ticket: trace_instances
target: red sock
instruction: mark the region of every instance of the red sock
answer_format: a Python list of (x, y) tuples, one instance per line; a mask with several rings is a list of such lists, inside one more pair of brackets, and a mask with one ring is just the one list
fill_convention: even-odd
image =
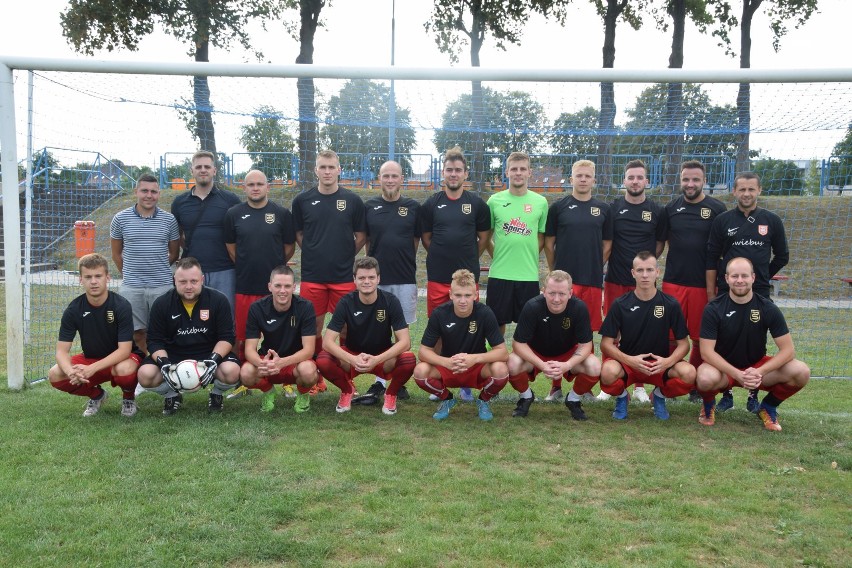
[(552, 388), (555, 389), (561, 389), (562, 381), (561, 377), (558, 379), (552, 380)]
[(669, 377), (668, 379), (663, 381), (663, 385), (660, 388), (661, 393), (668, 398), (674, 398), (688, 394), (693, 389), (693, 385), (687, 384), (677, 377)]
[[(529, 388), (529, 376), (526, 372), (516, 375), (509, 375), (508, 381), (511, 385), (518, 393), (522, 393), (526, 392)], [(559, 382), (561, 383), (561, 379)]]
[(583, 374), (578, 374), (575, 379), (573, 389), (576, 394), (581, 395), (590, 392), (594, 385), (599, 382), (599, 377), (594, 377)]
[(112, 381), (113, 384), (122, 389), (122, 395), (124, 400), (135, 400), (135, 390), (138, 383), (136, 374), (135, 372), (129, 375), (117, 376), (113, 376)]
[(803, 387), (792, 385), (784, 383), (774, 385), (768, 389), (771, 394), (781, 401), (785, 400), (800, 391)]
[(419, 379), (415, 377), (414, 381), (421, 389), (430, 394), (434, 394), (438, 396), (440, 400), (445, 400), (450, 397), (450, 392), (444, 385), (442, 379), (436, 379), (429, 377), (423, 379)]
[(624, 392), (626, 388), (626, 384), (624, 378), (618, 378), (614, 383), (609, 385), (605, 385), (601, 382), (600, 388), (604, 392), (613, 396), (619, 396)]
[(416, 363), (416, 356), (411, 352), (403, 352), (397, 359), (396, 367), (389, 373), (390, 382), (385, 393), (395, 396), (397, 395), (401, 387), (410, 379)]
[(55, 383), (52, 382), (49, 384), (58, 390), (74, 395), (86, 397), (93, 399), (97, 398), (105, 391), (97, 385), (85, 383), (77, 385), (72, 384), (68, 378)]
[(495, 396), (505, 387), (509, 380), (509, 375), (500, 378), (494, 377), (489, 377), (489, 380), (480, 392), (479, 398), (484, 401), (488, 401)]
[(323, 376), (340, 389), (341, 393), (353, 393), (353, 384), (337, 360), (329, 353), (322, 351), (317, 357), (316, 363)]
[(308, 394), (310, 391), (312, 387), (305, 387), (298, 384), (295, 385), (297, 390), (300, 394)]
[(270, 391), (273, 387), (273, 385), (270, 381), (268, 377), (260, 377), (254, 386), (247, 388), (260, 390), (261, 392), (266, 393)]

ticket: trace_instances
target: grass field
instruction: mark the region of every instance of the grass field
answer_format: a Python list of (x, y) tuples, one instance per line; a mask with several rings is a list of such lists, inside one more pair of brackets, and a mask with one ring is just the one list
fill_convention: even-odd
[[(852, 495), (848, 380), (817, 380), (779, 409), (783, 433), (766, 432), (756, 417), (745, 412), (743, 393), (737, 393), (737, 409), (722, 415), (713, 429), (697, 424), (697, 405), (672, 401), (670, 422), (657, 422), (648, 406), (633, 406), (627, 423), (611, 420), (612, 403), (587, 404), (588, 423), (573, 422), (562, 404), (535, 403), (528, 419), (511, 419), (514, 394), (494, 403), (495, 421), (480, 423), (473, 404), (459, 404), (444, 424), (430, 418), (436, 406), (418, 391), (392, 418), (382, 415), (379, 407), (354, 407), (350, 414), (335, 414), (336, 392), (319, 395), (306, 415), (296, 415), (283, 396), (272, 415), (261, 415), (258, 395), (228, 401), (221, 416), (207, 416), (204, 393), (188, 395), (185, 407), (174, 417), (163, 418), (158, 395), (140, 396), (140, 413), (131, 421), (120, 419), (117, 390), (96, 418), (82, 419), (83, 400), (41, 385), (19, 392), (0, 391), (0, 442), (3, 448), (0, 475), (5, 497), (0, 503), (0, 566), (582, 566), (849, 566)], [(534, 386), (541, 397), (548, 386), (540, 379)], [(369, 378), (361, 376), (358, 387), (366, 388)]]

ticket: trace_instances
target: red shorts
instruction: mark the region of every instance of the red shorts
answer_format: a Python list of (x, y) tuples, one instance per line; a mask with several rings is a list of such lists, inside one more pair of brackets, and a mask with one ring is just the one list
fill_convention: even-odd
[[(347, 378), (351, 380), (358, 376), (362, 374), (372, 374), (377, 376), (384, 377), (385, 373), (383, 368), (385, 363), (381, 363), (369, 371), (363, 373), (358, 371), (351, 365), (349, 369)], [(355, 354), (345, 347), (341, 346), (339, 347), (349, 354)], [(331, 353), (325, 351), (328, 355), (337, 360)], [(346, 371), (344, 368), (344, 374)], [(338, 359), (338, 363), (340, 362)]]
[(634, 290), (635, 286), (634, 285), (626, 286), (608, 282), (604, 282), (604, 300), (603, 313), (605, 317), (609, 309), (616, 299)]
[(599, 332), (602, 322), (602, 292), (601, 288), (590, 286), (586, 286), (575, 284), (573, 286), (573, 295), (583, 301), (586, 305), (589, 312), (592, 331)]
[[(434, 309), (438, 306), (449, 301), (450, 301), (450, 288), (451, 284), (447, 283), (447, 284), (437, 282), (429, 281), (427, 283), (427, 317), (431, 316)], [(475, 300), (479, 302), (479, 285), (477, 282), (476, 287), (477, 294)]]
[(440, 373), (443, 384), (445, 388), (453, 388), (466, 387), (481, 390), (491, 379), (481, 377), (481, 373), (485, 364), (477, 364), (462, 373), (456, 374), (450, 369), (440, 366), (433, 366)]
[(252, 303), (267, 296), (265, 295), (250, 295), (237, 293), (235, 296), (235, 325), (236, 339), (239, 341), (245, 341), (246, 337), (245, 334), (248, 312)]
[(354, 282), (329, 284), (306, 282), (302, 281), (299, 296), (312, 302), (314, 307), (315, 315), (318, 317), (328, 313), (333, 313), (336, 306), (340, 298), (356, 289)]
[[(760, 367), (773, 358), (770, 356), (763, 356), (760, 360), (753, 364), (748, 366), (753, 368)], [(728, 385), (727, 389), (742, 386), (737, 383), (730, 376), (724, 375), (728, 381)], [(760, 390), (769, 390), (761, 385)], [(739, 371), (744, 371), (746, 368), (740, 368)]]
[(657, 387), (663, 387), (663, 377), (666, 371), (650, 376), (644, 375), (633, 369), (622, 365), (622, 368), (626, 374), (625, 379), (625, 387), (635, 384), (651, 384)]
[(296, 380), (294, 373), (296, 365), (289, 365), (280, 370), (277, 375), (264, 377), (272, 384), (279, 384), (292, 385), (296, 384)]
[(693, 287), (664, 282), (662, 283), (662, 292), (675, 297), (680, 305), (685, 318), (690, 338), (695, 341), (700, 337), (700, 333), (701, 321), (704, 309), (707, 303), (707, 292), (706, 287)]
[[(575, 345), (572, 349), (565, 353), (554, 356), (546, 356), (542, 355), (533, 349), (533, 353), (538, 357), (544, 361), (551, 361), (566, 362), (576, 351), (579, 345)], [(534, 381), (536, 376), (541, 372), (539, 369), (535, 368), (527, 373), (530, 381)], [(566, 373), (562, 376), (568, 380), (570, 374)]]
[[(89, 384), (94, 385), (98, 385), (109, 381), (114, 387), (119, 386), (113, 381), (112, 368), (107, 368), (99, 371), (89, 378)], [(71, 357), (71, 361), (72, 365), (83, 365), (88, 366), (98, 362), (100, 359), (87, 358), (82, 354), (76, 354)], [(131, 353), (128, 358), (133, 360), (137, 364), (137, 368), (141, 363), (142, 357), (136, 353)]]

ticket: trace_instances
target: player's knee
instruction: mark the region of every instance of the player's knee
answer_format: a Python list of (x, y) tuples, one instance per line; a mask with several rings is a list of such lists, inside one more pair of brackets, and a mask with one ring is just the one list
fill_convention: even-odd
[(490, 364), (489, 375), (496, 378), (504, 377), (509, 375), (509, 370), (508, 365), (504, 362), (495, 362)]
[(58, 364), (51, 367), (48, 372), (48, 380), (52, 383), (56, 383), (61, 381), (67, 379), (67, 377), (64, 372), (60, 369)]
[(799, 360), (795, 360), (792, 362), (796, 364), (796, 370), (794, 376), (794, 381), (796, 385), (802, 387), (806, 385), (809, 381), (811, 376), (811, 370), (807, 364)]
[(312, 386), (318, 382), (318, 378), (317, 367), (313, 360), (306, 360), (297, 364), (295, 370), (296, 379), (306, 386)]
[(590, 376), (600, 376), (601, 370), (602, 365), (600, 359), (591, 353), (585, 360), (583, 364), (585, 367), (584, 373)]
[(521, 374), (524, 370), (524, 360), (514, 353), (510, 353), (507, 364), (510, 375), (516, 375)]
[(240, 376), (240, 367), (235, 362), (227, 361), (219, 365), (216, 372), (216, 378), (226, 384), (236, 384)]
[(722, 378), (721, 373), (716, 369), (707, 363), (704, 363), (700, 365), (696, 371), (696, 378), (695, 383), (698, 390), (703, 391), (709, 391), (718, 388), (718, 384)]
[(112, 368), (111, 373), (114, 376), (124, 376), (131, 375), (137, 372), (138, 368), (138, 365), (135, 360), (129, 358), (123, 361), (122, 361), (117, 364)]
[(158, 386), (162, 381), (162, 376), (158, 367), (151, 364), (147, 364), (140, 367), (137, 372), (138, 383), (145, 388), (152, 388)]
[(430, 364), (421, 362), (415, 366), (413, 373), (413, 377), (417, 380), (423, 380), (429, 377), (430, 372), (432, 367)]
[(601, 383), (607, 385), (611, 384), (620, 378), (620, 376), (623, 371), (620, 365), (615, 360), (609, 360), (602, 364), (600, 375)]
[(247, 387), (255, 386), (258, 378), (258, 368), (251, 363), (247, 362), (241, 366), (239, 377), (242, 384)]
[(684, 362), (679, 362), (675, 367), (675, 371), (678, 377), (684, 382), (690, 384), (694, 384), (696, 379), (696, 375), (697, 375), (695, 367), (688, 363)]

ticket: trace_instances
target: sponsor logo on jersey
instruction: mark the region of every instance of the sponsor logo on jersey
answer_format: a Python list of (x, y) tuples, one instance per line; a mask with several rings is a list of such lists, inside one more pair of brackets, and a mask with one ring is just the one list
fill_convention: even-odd
[(107, 323), (112, 323), (116, 320), (115, 319), (114, 311), (110, 310), (106, 310), (106, 319)]
[(404, 217), (406, 217), (408, 214), (408, 208), (406, 207), (400, 207), (399, 206), (398, 211), (399, 216)]
[(568, 330), (571, 326), (571, 321), (569, 317), (563, 317), (561, 324), (562, 329)]
[(751, 311), (750, 309), (750, 321), (756, 323), (760, 321), (760, 311), (756, 309), (752, 309)]
[(199, 313), (199, 317), (201, 321), (205, 321), (209, 320), (210, 316), (210, 310), (208, 309), (201, 309)]
[(266, 322), (269, 326), (270, 325), (274, 323), (278, 320), (276, 319), (272, 319), (270, 320), (266, 320)]
[(547, 322), (548, 322), (550, 316), (548, 316), (543, 318), (542, 317), (542, 321), (546, 323)]
[(731, 246), (753, 246), (762, 247), (764, 244), (764, 242), (751, 239), (743, 239), (733, 242)]
[(621, 215), (629, 211), (629, 209), (624, 209), (620, 211), (619, 210), (619, 215)]
[(726, 317), (730, 317), (729, 318), (734, 314), (736, 313), (736, 310), (732, 310), (726, 314)]
[(700, 217), (703, 219), (709, 219), (711, 216), (712, 211), (708, 208), (701, 208), (700, 211)]
[(738, 230), (738, 228), (728, 228), (727, 231), (727, 236), (732, 236), (736, 234)]
[(758, 225), (758, 233), (763, 236), (769, 235), (768, 234), (768, 225)]
[(532, 234), (532, 232), (525, 222), (521, 221), (520, 217), (517, 217), (508, 222), (502, 223), (502, 229), (505, 234), (517, 234), (523, 236), (528, 236)]
[(381, 205), (377, 205), (379, 206), (374, 206), (373, 208), (374, 210), (378, 210), (382, 208), (383, 206)]
[(265, 216), (265, 222), (268, 224), (274, 224), (276, 219), (275, 214), (276, 213), (266, 213)]
[(472, 205), (470, 204), (462, 204), (462, 210), (463, 214), (470, 214), (472, 210)]
[(362, 314), (364, 312), (360, 311), (356, 311), (358, 312), (354, 312), (353, 315), (354, 316), (356, 317)]
[(198, 328), (193, 326), (193, 327), (185, 329), (177, 329), (177, 335), (185, 335), (202, 334), (207, 333), (208, 329), (206, 327), (202, 327)]
[(89, 311), (84, 311), (82, 315), (83, 318), (84, 316), (84, 318), (92, 312)]
[(664, 306), (655, 306), (653, 311), (653, 315), (657, 318), (660, 319), (664, 316)]
[(577, 205), (575, 204), (573, 204), (568, 207), (569, 210), (576, 208), (577, 208)]
[(174, 320), (178, 318), (180, 318), (180, 314), (176, 315), (171, 315), (171, 319)]
[(475, 334), (477, 330), (477, 322), (472, 320), (469, 324), (468, 333), (471, 334)]
[(337, 200), (336, 202), (336, 206), (337, 210), (342, 211), (346, 210), (346, 201), (344, 200)]
[(652, 215), (650, 211), (643, 211), (642, 214), (642, 220), (646, 222), (651, 222), (652, 219)]
[(599, 216), (600, 214), (600, 208), (596, 207), (591, 207), (590, 210), (591, 215), (594, 216)]
[(386, 310), (382, 309), (376, 311), (376, 320), (379, 322), (384, 322), (386, 318)]
[(321, 200), (316, 200), (312, 202), (311, 201), (311, 205), (315, 205), (321, 202), (319, 201)]
[(437, 209), (441, 209), (447, 206), (446, 204), (442, 204), (437, 206)]
[(452, 323), (446, 324), (446, 326), (448, 329), (452, 327), (457, 324), (454, 322)]
[(524, 212), (527, 213), (531, 213), (532, 211), (532, 205), (530, 204), (524, 204)]
[(251, 216), (249, 215), (251, 214), (246, 214), (241, 216), (241, 220), (242, 218), (243, 220)]
[(686, 209), (686, 207), (680, 207), (676, 209), (676, 212), (680, 212)]

